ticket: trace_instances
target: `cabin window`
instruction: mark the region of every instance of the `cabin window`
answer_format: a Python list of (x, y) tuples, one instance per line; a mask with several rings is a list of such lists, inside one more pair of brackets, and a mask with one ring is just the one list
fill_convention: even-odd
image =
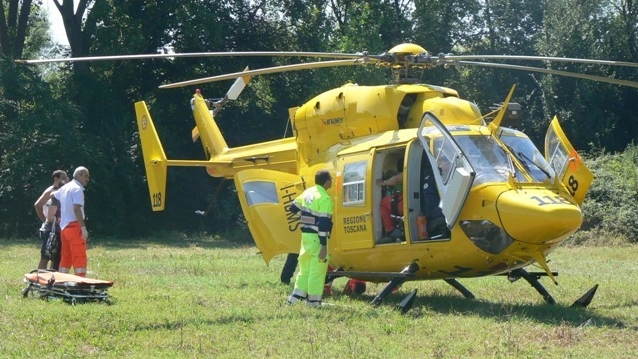
[(561, 143), (560, 139), (552, 127), (550, 127), (546, 134), (545, 142), (546, 144), (545, 146), (546, 156), (548, 156), (551, 168), (555, 170), (559, 178), (563, 176), (565, 172), (567, 167), (567, 163), (569, 163), (570, 155)]
[(489, 182), (507, 182), (511, 173), (515, 173), (519, 181), (525, 181), (525, 177), (517, 171), (513, 171), (513, 167), (506, 153), (492, 136), (476, 135), (464, 136), (455, 136), (455, 138), (475, 170), (477, 174), (473, 185)]
[(529, 138), (525, 135), (521, 131), (509, 130), (503, 130), (500, 138), (510, 149), (517, 159), (523, 166), (530, 175), (534, 181), (541, 182), (554, 178), (555, 174), (553, 170), (539, 151)]
[(275, 182), (259, 181), (253, 181), (251, 182), (247, 182), (242, 184), (246, 198), (247, 203), (249, 207), (259, 204), (265, 203), (278, 204), (279, 202)]
[(455, 165), (456, 155), (456, 149), (448, 139), (444, 137), (440, 137), (434, 140), (434, 153), (438, 168), (440, 174), (444, 185), (446, 186), (453, 169), (457, 167)]
[(343, 205), (354, 205), (363, 204), (365, 200), (365, 177), (367, 169), (367, 161), (361, 161), (345, 165), (343, 179)]

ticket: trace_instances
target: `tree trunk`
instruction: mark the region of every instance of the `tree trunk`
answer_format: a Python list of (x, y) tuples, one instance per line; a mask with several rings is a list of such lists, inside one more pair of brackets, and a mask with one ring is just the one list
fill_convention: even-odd
[[(72, 57), (82, 57), (88, 55), (87, 50), (89, 46), (86, 44), (82, 35), (82, 19), (88, 6), (89, 0), (81, 0), (78, 4), (76, 11), (74, 13), (74, 1), (70, 0), (62, 0), (62, 4), (59, 0), (53, 0), (63, 20), (65, 31), (71, 50)], [(89, 62), (76, 62), (73, 67), (75, 76), (89, 75)]]
[(12, 58), (20, 58), (23, 52), (26, 35), (27, 24), (31, 10), (32, 0), (11, 0), (9, 3), (9, 9), (5, 12), (4, 2), (0, 1), (0, 51), (4, 56)]

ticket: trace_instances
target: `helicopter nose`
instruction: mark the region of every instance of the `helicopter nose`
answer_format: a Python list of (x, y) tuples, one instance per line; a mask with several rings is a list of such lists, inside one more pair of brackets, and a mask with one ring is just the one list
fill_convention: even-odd
[(583, 216), (579, 207), (573, 203), (553, 192), (546, 190), (511, 190), (501, 194), (497, 200), (496, 207), (504, 229), (511, 237), (518, 241), (535, 244), (545, 244), (561, 242), (578, 229), (582, 223)]

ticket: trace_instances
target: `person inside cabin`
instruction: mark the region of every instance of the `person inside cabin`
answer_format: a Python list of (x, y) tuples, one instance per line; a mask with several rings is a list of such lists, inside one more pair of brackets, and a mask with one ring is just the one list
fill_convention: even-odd
[(380, 206), (380, 211), (382, 219), (384, 237), (377, 243), (390, 243), (404, 240), (404, 234), (402, 228), (403, 207), (402, 194), (403, 173), (391, 170), (387, 170), (382, 179), (376, 179), (376, 184), (382, 186), (384, 193)]
[[(428, 239), (450, 238), (450, 231), (447, 225), (446, 220), (441, 207), (441, 202), (434, 173), (432, 169), (435, 164), (441, 177), (446, 178), (450, 175), (450, 171), (452, 168), (452, 158), (449, 154), (453, 151), (449, 142), (442, 138), (435, 140), (433, 152), (435, 155), (436, 163), (430, 163), (427, 156), (423, 156), (421, 165), (423, 178), (422, 199), (421, 207), (427, 219), (427, 225)], [(425, 139), (429, 142), (429, 138)]]
[(422, 208), (424, 208), (424, 213), (427, 219), (427, 224), (428, 238), (432, 239), (445, 238), (450, 238), (450, 232), (440, 205), (441, 200), (438, 192), (435, 179), (433, 174), (427, 173), (424, 178), (423, 185), (423, 199), (424, 203)]

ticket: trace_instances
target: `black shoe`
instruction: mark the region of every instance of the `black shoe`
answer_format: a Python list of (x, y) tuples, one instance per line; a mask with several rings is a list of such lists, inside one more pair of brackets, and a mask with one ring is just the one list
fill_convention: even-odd
[(394, 241), (396, 240), (388, 236), (386, 236), (377, 241), (378, 244), (383, 244), (392, 243), (396, 242)]

